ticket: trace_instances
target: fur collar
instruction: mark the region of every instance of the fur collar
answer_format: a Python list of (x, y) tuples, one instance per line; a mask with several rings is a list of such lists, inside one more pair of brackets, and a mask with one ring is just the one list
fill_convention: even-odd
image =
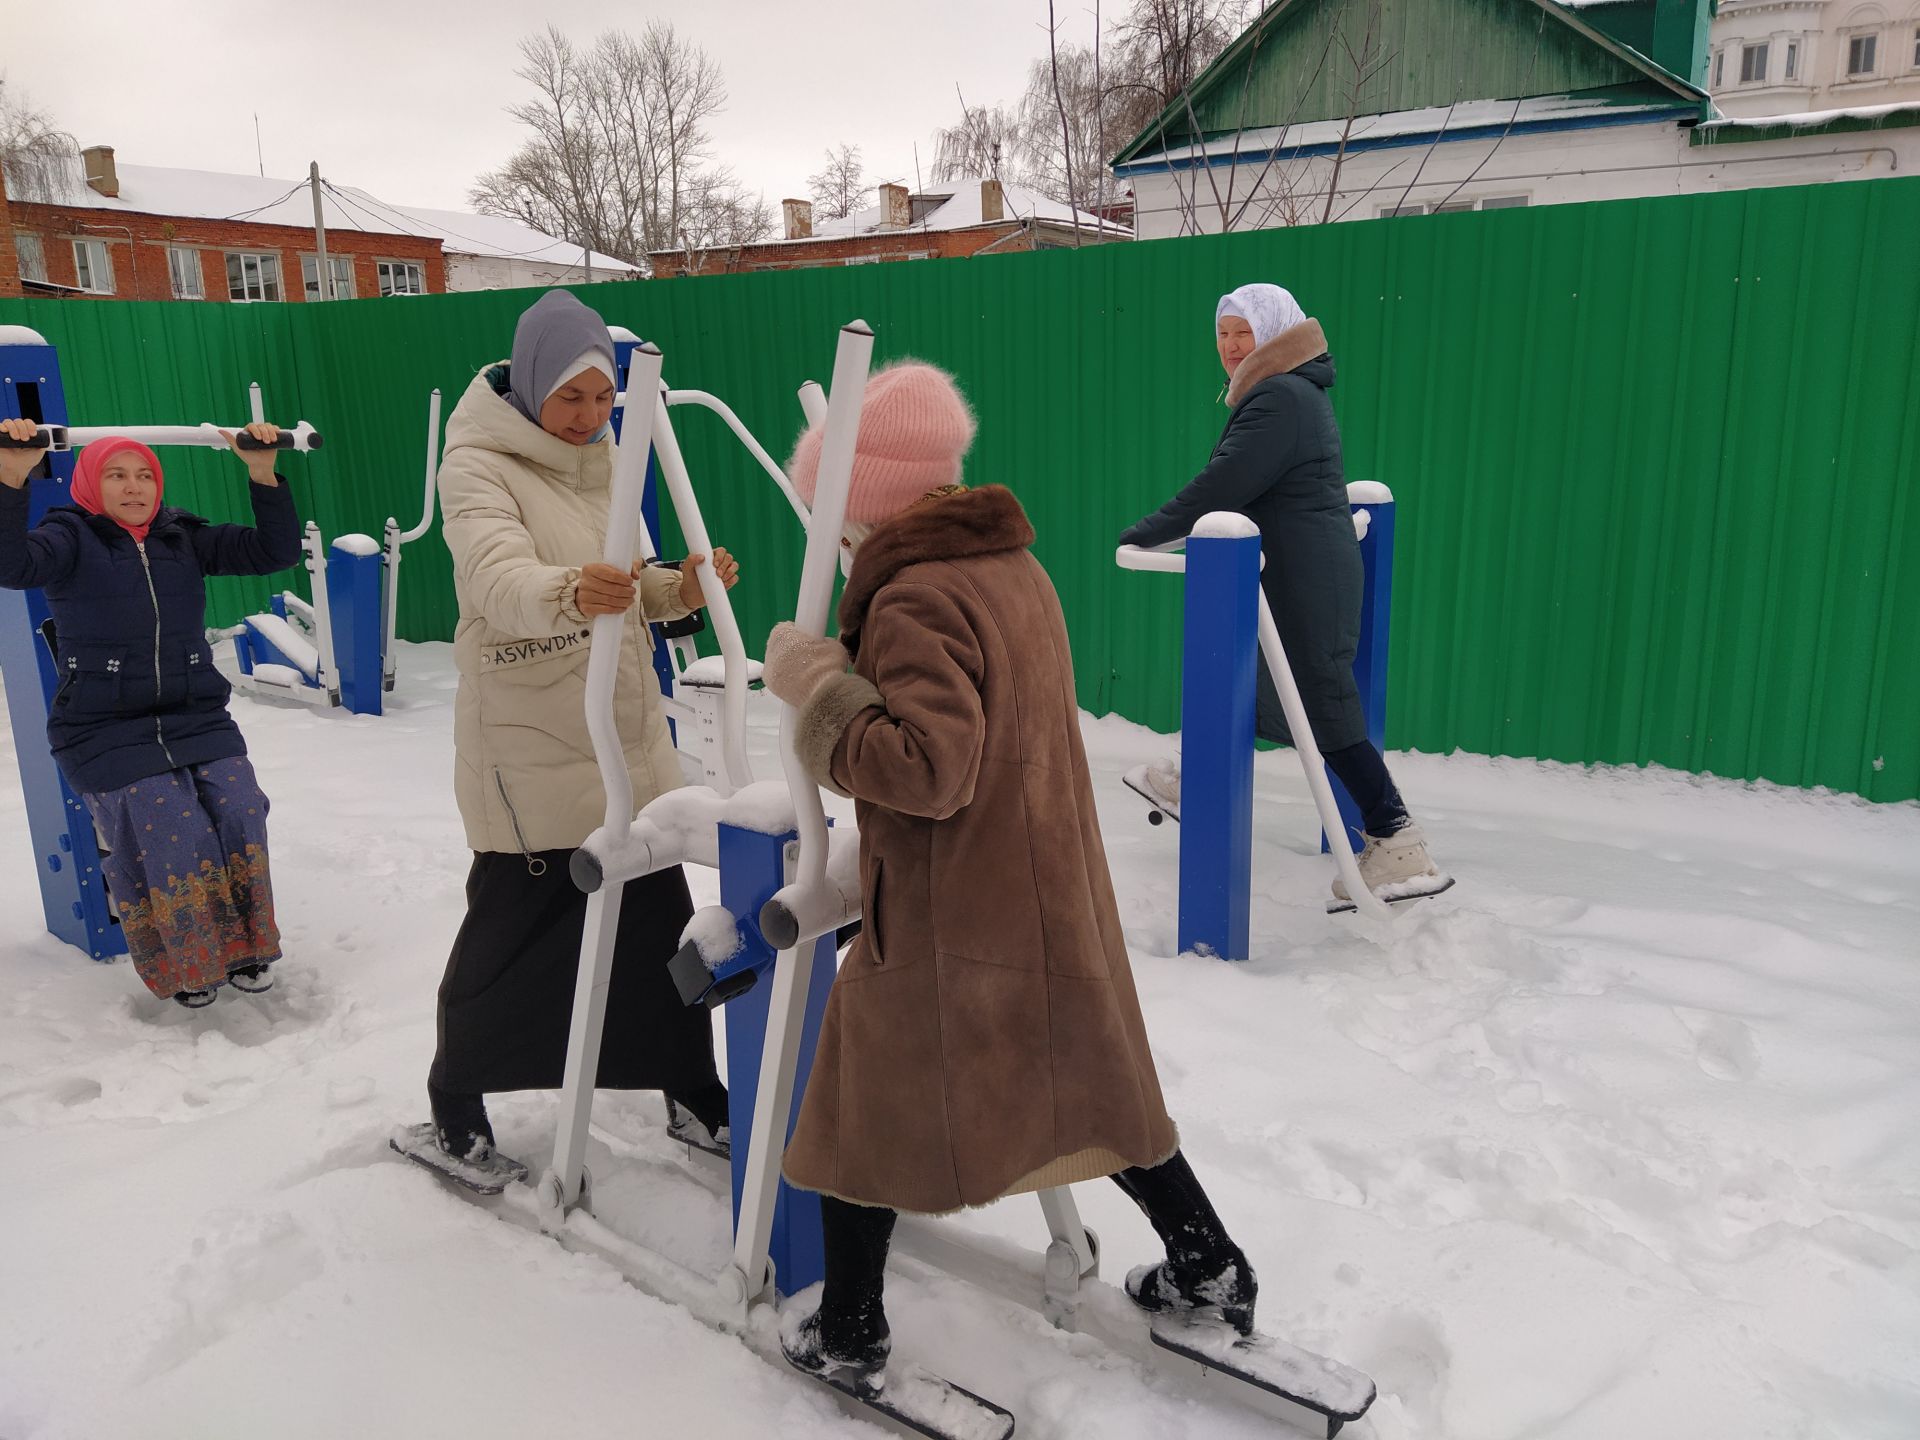
[(1035, 541), (1035, 533), (1018, 499), (1004, 486), (989, 486), (918, 503), (876, 526), (859, 547), (838, 611), (840, 638), (850, 654), (856, 653), (865, 616), (876, 594), (902, 570), (917, 563), (955, 559), (1027, 548)]
[(1288, 328), (1258, 347), (1243, 360), (1230, 379), (1226, 394), (1226, 404), (1236, 407), (1258, 383), (1276, 375), (1287, 374), (1329, 352), (1323, 329), (1317, 320), (1309, 319), (1302, 323)]

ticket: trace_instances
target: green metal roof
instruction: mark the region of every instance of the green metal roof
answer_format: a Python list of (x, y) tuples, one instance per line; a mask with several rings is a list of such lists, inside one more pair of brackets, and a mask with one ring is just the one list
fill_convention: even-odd
[(1330, 120), (1349, 114), (1355, 67), (1348, 54), (1362, 50), (1370, 21), (1382, 61), (1364, 81), (1356, 114), (1387, 114), (1480, 99), (1510, 99), (1603, 91), (1620, 93), (1624, 105), (1648, 99), (1707, 104), (1706, 93), (1551, 0), (1283, 0), (1246, 29), (1189, 88), (1113, 158), (1118, 165), (1146, 151), (1240, 130)]

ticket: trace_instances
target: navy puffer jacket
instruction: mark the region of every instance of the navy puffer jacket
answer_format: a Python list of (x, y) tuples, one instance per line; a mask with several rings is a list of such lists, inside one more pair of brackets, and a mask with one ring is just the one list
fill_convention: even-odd
[(226, 707), (231, 688), (215, 667), (205, 633), (205, 576), (267, 574), (291, 567), (300, 554), (298, 517), (285, 482), (275, 486), (249, 485), (256, 525), (217, 524), (171, 507), (158, 510), (143, 544), (112, 520), (66, 505), (49, 510), (40, 525), (28, 530), (29, 490), (0, 486), (0, 587), (45, 590), (57, 632), (59, 685), (50, 710), (48, 732), (54, 757), (72, 788), (81, 793), (112, 791), (157, 774), (245, 754), (245, 744)]

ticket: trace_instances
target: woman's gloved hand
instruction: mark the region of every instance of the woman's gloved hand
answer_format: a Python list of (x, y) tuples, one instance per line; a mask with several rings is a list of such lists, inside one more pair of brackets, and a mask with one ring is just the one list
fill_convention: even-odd
[(791, 622), (782, 622), (774, 627), (767, 641), (762, 678), (765, 688), (789, 705), (800, 708), (825, 684), (846, 672), (850, 664), (849, 656), (839, 640), (809, 636)]

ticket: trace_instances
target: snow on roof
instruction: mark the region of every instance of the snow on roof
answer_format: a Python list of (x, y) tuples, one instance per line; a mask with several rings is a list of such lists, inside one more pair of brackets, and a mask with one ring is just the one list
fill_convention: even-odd
[(1845, 119), (1869, 120), (1907, 114), (1920, 115), (1920, 100), (1820, 111), (1734, 117), (1720, 116), (1699, 126), (1703, 130), (1729, 128), (1768, 128), (1779, 127), (1810, 128)]
[(1252, 129), (1220, 137), (1201, 145), (1176, 144), (1163, 151), (1140, 154), (1116, 168), (1122, 174), (1137, 167), (1236, 154), (1243, 157), (1263, 156), (1277, 145), (1289, 150), (1338, 145), (1344, 132), (1348, 145), (1444, 132), (1464, 138), (1476, 132), (1521, 126), (1667, 111), (1676, 108), (1676, 102), (1660, 101), (1635, 104), (1569, 95), (1555, 95), (1521, 99), (1480, 99), (1458, 104), (1355, 117), (1350, 133), (1345, 118)]
[[(204, 219), (237, 220), (310, 229), (315, 221), (308, 181), (117, 163), (119, 195), (110, 198), (87, 186), (77, 163), (58, 189), (53, 203), (68, 207)], [(526, 259), (565, 265), (580, 265), (582, 249), (510, 218), (391, 205), (354, 186), (326, 184), (322, 196), (324, 224), (331, 230), (439, 239), (447, 255)], [(595, 253), (591, 259), (594, 269), (637, 273), (637, 266)]]
[[(909, 229), (921, 231), (950, 231), (994, 223), (984, 220), (980, 178), (957, 180), (913, 194), (912, 202), (941, 201)], [(1079, 228), (1132, 237), (1132, 229), (1082, 211), (1023, 186), (1002, 183), (1005, 220), (1036, 220), (1069, 228), (1078, 223)], [(813, 239), (843, 237), (880, 232), (885, 215), (884, 207), (875, 204), (844, 219), (821, 221), (814, 226)]]

